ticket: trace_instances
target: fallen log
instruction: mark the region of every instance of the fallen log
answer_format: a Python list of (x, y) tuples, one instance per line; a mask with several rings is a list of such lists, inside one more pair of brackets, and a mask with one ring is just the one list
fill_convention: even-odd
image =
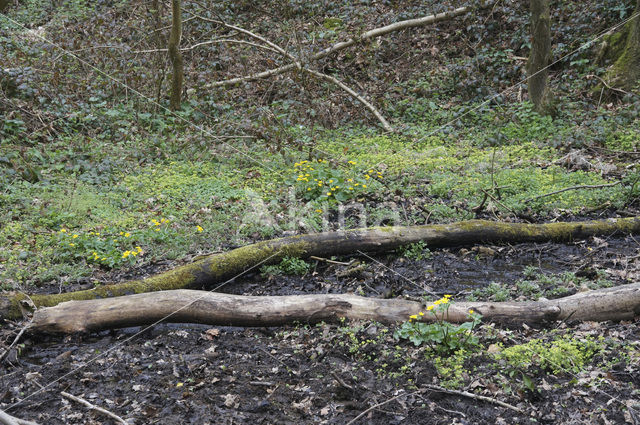
[[(410, 300), (370, 298), (344, 294), (331, 294), (288, 296), (244, 296), (193, 290), (173, 290), (95, 300), (65, 302), (54, 307), (40, 309), (36, 311), (28, 331), (38, 333), (69, 334), (152, 324), (160, 321), (231, 326), (275, 326), (296, 323), (334, 322), (341, 318), (378, 321), (384, 323), (402, 322), (426, 309), (422, 303)], [(452, 303), (444, 319), (453, 322), (467, 322), (469, 308), (480, 313), (485, 321), (540, 324), (561, 320), (592, 321), (617, 320), (630, 320), (640, 314), (640, 282), (616, 287), (589, 291), (558, 299), (532, 302), (460, 302)], [(434, 315), (426, 314), (421, 319), (427, 321), (434, 320)]]
[(97, 286), (91, 289), (58, 294), (27, 294), (11, 292), (0, 293), (0, 318), (22, 318), (24, 310), (29, 311), (39, 307), (50, 307), (69, 300), (85, 300), (159, 291), (190, 288), (194, 289), (211, 288), (217, 283), (223, 282), (259, 264), (276, 263), (286, 256), (302, 258), (350, 254), (360, 251), (388, 251), (404, 245), (421, 241), (426, 243), (429, 248), (466, 245), (478, 243), (510, 243), (555, 241), (563, 242), (617, 233), (631, 234), (640, 232), (640, 217), (578, 222), (536, 224), (518, 223), (504, 223), (479, 220), (473, 220), (454, 223), (403, 227), (399, 226), (368, 228), (292, 236), (259, 242), (224, 253), (210, 255), (193, 263), (162, 273), (139, 280)]

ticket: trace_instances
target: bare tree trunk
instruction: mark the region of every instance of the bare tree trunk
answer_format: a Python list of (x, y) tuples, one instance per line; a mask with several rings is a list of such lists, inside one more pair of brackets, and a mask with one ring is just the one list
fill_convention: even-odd
[(184, 73), (183, 66), (183, 60), (180, 48), (180, 44), (182, 33), (181, 4), (181, 0), (172, 0), (172, 26), (168, 46), (169, 57), (171, 61), (173, 69), (172, 83), (170, 103), (170, 109), (175, 110), (180, 109)]
[(621, 89), (627, 91), (633, 91), (638, 92), (638, 85), (640, 82), (640, 17), (636, 15), (640, 14), (640, 0), (637, 0), (636, 7), (633, 16), (636, 16), (626, 25), (630, 25), (626, 43), (621, 55), (617, 59), (606, 75), (607, 86), (617, 89)]
[(552, 97), (547, 83), (548, 77), (548, 66), (551, 61), (551, 45), (550, 22), (549, 0), (530, 0), (531, 22), (531, 33), (532, 37), (530, 54), (527, 65), (529, 98), (534, 105), (536, 111), (541, 114), (553, 114)]
[[(342, 294), (301, 295), (297, 296), (244, 296), (192, 290), (176, 290), (95, 300), (66, 302), (54, 307), (37, 310), (29, 328), (30, 332), (65, 333), (88, 332), (110, 329), (151, 324), (161, 321), (231, 326), (276, 326), (298, 322), (309, 323), (324, 321), (334, 322), (343, 317), (351, 319), (371, 320), (387, 323), (406, 321), (410, 317), (426, 310), (421, 302), (399, 299), (381, 299)], [(453, 303), (444, 319), (453, 322), (468, 322), (468, 310), (472, 309), (482, 315), (484, 320), (508, 323), (546, 323), (558, 320), (600, 321), (609, 320), (631, 320), (640, 313), (640, 283), (590, 291), (559, 299), (534, 302), (467, 302)], [(426, 313), (420, 320), (433, 321), (436, 316)]]

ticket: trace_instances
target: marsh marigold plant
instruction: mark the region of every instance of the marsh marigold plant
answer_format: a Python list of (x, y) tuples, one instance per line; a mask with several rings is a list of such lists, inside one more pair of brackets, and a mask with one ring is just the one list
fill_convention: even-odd
[[(415, 315), (411, 315), (408, 321), (404, 322), (394, 333), (395, 339), (407, 339), (417, 346), (425, 344), (433, 351), (439, 354), (449, 354), (461, 349), (469, 348), (478, 344), (478, 340), (473, 334), (473, 329), (481, 322), (481, 315), (472, 310), (468, 310), (468, 321), (457, 326), (444, 320), (453, 301), (451, 295), (447, 295), (425, 307), (426, 313), (422, 311)], [(428, 323), (422, 321), (425, 315), (432, 315), (433, 323)]]

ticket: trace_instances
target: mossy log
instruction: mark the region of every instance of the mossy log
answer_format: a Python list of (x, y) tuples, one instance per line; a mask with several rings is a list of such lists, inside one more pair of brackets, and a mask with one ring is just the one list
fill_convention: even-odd
[(403, 245), (423, 241), (431, 248), (447, 246), (459, 246), (480, 243), (508, 243), (553, 241), (564, 242), (600, 235), (640, 233), (640, 217), (591, 221), (541, 224), (505, 223), (477, 220), (473, 220), (454, 223), (404, 227), (378, 227), (292, 236), (260, 242), (223, 253), (211, 255), (197, 261), (145, 279), (98, 286), (93, 289), (50, 295), (7, 292), (0, 294), (0, 318), (21, 318), (24, 309), (30, 310), (36, 307), (47, 307), (71, 300), (86, 300), (166, 290), (211, 288), (217, 283), (224, 282), (259, 264), (276, 263), (286, 256), (305, 258), (312, 256), (325, 256), (351, 254), (358, 251), (387, 251)]
[[(193, 290), (174, 290), (96, 300), (66, 302), (54, 307), (37, 310), (29, 328), (29, 332), (63, 334), (94, 331), (152, 324), (160, 321), (231, 326), (275, 326), (296, 323), (333, 322), (341, 318), (372, 320), (387, 323), (402, 322), (426, 309), (422, 303), (410, 300), (369, 298), (352, 295), (335, 294), (284, 296), (244, 296)], [(444, 319), (453, 322), (467, 322), (469, 308), (483, 315), (483, 320), (502, 322), (542, 324), (560, 320), (600, 321), (607, 320), (629, 320), (640, 314), (640, 283), (590, 291), (559, 299), (533, 302), (467, 302), (453, 303)], [(434, 321), (435, 315), (425, 314), (421, 320)]]

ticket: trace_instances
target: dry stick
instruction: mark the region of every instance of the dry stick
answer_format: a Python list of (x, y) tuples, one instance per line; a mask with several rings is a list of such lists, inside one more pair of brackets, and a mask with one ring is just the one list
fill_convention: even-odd
[[(309, 60), (318, 60), (338, 51), (342, 50), (369, 39), (380, 37), (392, 32), (417, 27), (424, 26), (446, 20), (469, 12), (472, 9), (468, 7), (462, 7), (451, 11), (420, 18), (402, 21), (368, 31), (359, 36), (333, 45), (311, 56)], [(257, 80), (282, 74), (298, 68), (298, 64), (294, 63), (251, 75), (227, 80), (214, 82), (205, 86), (205, 88), (209, 88), (232, 85), (243, 82)]]
[(522, 409), (496, 399), (480, 395), (475, 394), (465, 391), (461, 391), (446, 389), (442, 387), (431, 385), (424, 385), (424, 388), (434, 391), (442, 392), (450, 394), (462, 396), (491, 403), (513, 410), (519, 413), (525, 413)]
[(358, 421), (358, 420), (371, 411), (382, 406), (391, 402), (401, 397), (417, 394), (417, 393), (421, 391), (415, 391), (411, 393), (404, 393), (396, 396), (383, 402), (374, 405), (368, 408), (346, 424), (347, 425), (351, 425)]
[(612, 183), (608, 184), (594, 185), (581, 185), (564, 188), (556, 191), (551, 192), (530, 198), (523, 201), (525, 203), (542, 198), (550, 196), (564, 192), (572, 190), (587, 189), (596, 189), (600, 188), (613, 187), (622, 183), (619, 181)]
[(311, 256), (308, 258), (313, 260), (320, 261), (321, 261), (333, 264), (342, 265), (348, 266), (352, 264), (352, 262), (349, 262), (349, 263), (332, 260), (326, 258), (315, 256)]
[[(197, 43), (191, 46), (179, 49), (182, 51), (190, 51), (196, 48), (207, 45), (219, 43), (227, 43), (244, 44), (253, 47), (271, 51), (276, 53), (280, 53), (278, 51), (269, 47), (254, 43), (242, 40), (228, 39), (216, 39)], [(165, 48), (159, 49), (153, 49), (133, 51), (132, 53), (145, 53), (166, 52), (169, 50)]]
[(38, 425), (36, 422), (20, 419), (10, 415), (5, 412), (1, 410), (0, 411), (0, 424), (7, 425)]
[(97, 406), (89, 402), (82, 398), (73, 395), (63, 391), (61, 395), (71, 400), (82, 404), (88, 408), (94, 410), (112, 418), (117, 422), (123, 425), (129, 425), (125, 420), (113, 413), (103, 408)]
[(0, 357), (0, 364), (3, 362), (9, 353), (11, 349), (20, 339), (24, 332), (28, 329), (31, 324), (33, 319), (32, 319), (25, 325), (24, 325), (11, 344), (7, 348)]

